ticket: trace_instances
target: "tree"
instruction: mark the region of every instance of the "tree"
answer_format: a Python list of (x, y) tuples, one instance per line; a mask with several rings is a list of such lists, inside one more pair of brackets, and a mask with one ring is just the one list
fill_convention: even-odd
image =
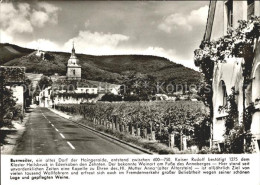
[(45, 76), (43, 76), (39, 81), (36, 87), (36, 93), (35, 91), (36, 95), (39, 95), (40, 92), (49, 86), (52, 86), (53, 82), (52, 81), (49, 77)]
[(1, 89), (1, 98), (0, 96), (1, 102), (1, 112), (0, 123), (0, 127), (7, 126), (11, 126), (11, 121), (13, 117), (13, 113), (16, 102), (13, 96), (13, 93), (11, 89), (7, 88), (4, 86), (2, 86)]
[(122, 101), (122, 96), (118, 95), (115, 95), (111, 93), (108, 93), (103, 96), (102, 97), (100, 101), (107, 101), (111, 102), (116, 101)]
[(25, 80), (24, 87), (26, 91), (24, 93), (24, 101), (25, 99), (24, 104), (24, 108), (30, 107), (28, 106), (31, 104), (32, 96), (31, 92), (32, 88), (31, 80), (27, 78)]
[(130, 74), (127, 74), (124, 80), (123, 79), (123, 84), (121, 89), (121, 93), (124, 97), (124, 100), (129, 101), (145, 101), (149, 100), (150, 96), (155, 94), (156, 90), (156, 87), (155, 78), (149, 75), (147, 75), (139, 73), (134, 73)]

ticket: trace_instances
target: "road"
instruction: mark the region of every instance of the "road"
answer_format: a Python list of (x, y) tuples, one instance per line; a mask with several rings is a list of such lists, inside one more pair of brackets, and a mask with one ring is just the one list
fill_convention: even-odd
[(57, 115), (48, 109), (46, 108), (38, 108), (33, 109), (29, 116), (29, 119), (26, 125), (26, 129), (15, 150), (14, 154), (21, 155), (32, 155), (65, 154), (142, 154), (142, 152), (131, 147), (111, 139), (89, 130), (81, 127), (70, 121)]

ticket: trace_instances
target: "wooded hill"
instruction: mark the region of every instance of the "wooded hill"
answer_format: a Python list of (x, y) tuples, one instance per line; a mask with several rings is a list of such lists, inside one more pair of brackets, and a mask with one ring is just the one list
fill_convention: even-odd
[[(84, 79), (108, 82), (121, 84), (124, 78), (130, 74), (137, 73), (146, 74), (144, 75), (150, 76), (155, 79), (167, 83), (171, 82), (175, 84), (181, 84), (185, 83), (190, 84), (198, 84), (201, 77), (200, 73), (184, 66), (180, 64), (177, 64), (163, 57), (142, 55), (120, 55), (98, 56), (80, 54), (76, 54), (80, 62), (79, 63), (82, 67), (82, 78)], [(67, 62), (70, 56), (70, 53), (60, 52), (46, 52), (45, 56), (45, 60), (35, 55), (37, 51), (10, 44), (0, 44), (0, 65), (11, 66), (22, 66), (26, 67), (26, 73), (42, 73), (46, 75), (52, 75), (57, 72), (60, 75), (66, 75), (66, 68)]]

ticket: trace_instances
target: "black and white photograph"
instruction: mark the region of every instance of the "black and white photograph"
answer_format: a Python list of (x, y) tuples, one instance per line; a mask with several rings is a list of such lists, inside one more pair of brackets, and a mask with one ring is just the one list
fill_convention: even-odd
[[(67, 0), (45, 1), (20, 1), (2, 0), (0, 4), (0, 74), (1, 100), (0, 131), (1, 158), (6, 157), (12, 166), (16, 166), (17, 162), (40, 162), (41, 155), (48, 162), (53, 162), (49, 157), (79, 156), (104, 158), (104, 163), (95, 163), (102, 170), (106, 170), (106, 156), (122, 158), (133, 155), (145, 157), (158, 156), (158, 162), (162, 162), (159, 156), (166, 156), (165, 168), (174, 160), (190, 166), (185, 159), (174, 159), (174, 156), (191, 156), (190, 160), (197, 163), (214, 160), (213, 166), (226, 165), (219, 174), (228, 174), (228, 165), (246, 177), (250, 156), (259, 156), (260, 138), (260, 0), (156, 1), (72, 1)], [(10, 175), (11, 182), (19, 183), (19, 176)], [(67, 159), (59, 158), (59, 162), (74, 162)], [(194, 172), (179, 172), (179, 174), (198, 174)], [(199, 169), (193, 166), (188, 170), (193, 171)], [(27, 172), (17, 175), (35, 175)], [(226, 159), (220, 156), (236, 156)], [(259, 178), (251, 182), (260, 183)], [(107, 164), (114, 166), (113, 160)], [(210, 166), (201, 169), (211, 170)], [(45, 172), (38, 177), (47, 180), (43, 178)], [(5, 168), (1, 165), (2, 173)]]
[(146, 153), (171, 154), (216, 153), (250, 153), (259, 151), (260, 127), (260, 103), (259, 29), (259, 20), (260, 4), (253, 1), (212, 1), (172, 1), (162, 2), (86, 1), (42, 1), (30, 3), (26, 2), (5, 2), (1, 3), (1, 113), (1, 149), (3, 154), (95, 154), (137, 154)]

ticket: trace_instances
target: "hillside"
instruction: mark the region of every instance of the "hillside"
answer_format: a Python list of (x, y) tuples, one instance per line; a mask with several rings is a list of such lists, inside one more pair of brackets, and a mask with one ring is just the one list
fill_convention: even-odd
[(9, 44), (8, 43), (4, 44), (1, 43), (0, 46), (0, 65), (2, 65), (9, 61), (13, 59), (22, 57), (23, 56), (27, 55), (34, 51), (31, 49), (23, 48), (15, 45)]
[[(79, 63), (82, 67), (82, 78), (91, 80), (111, 82), (112, 83), (121, 83), (125, 76), (132, 72), (144, 74), (152, 76), (157, 80), (163, 81), (168, 83), (170, 81), (177, 84), (181, 83), (198, 84), (201, 74), (198, 72), (175, 63), (163, 57), (139, 55), (121, 55), (99, 56), (86, 55), (82, 54), (76, 54), (80, 61)], [(9, 48), (12, 46), (13, 51), (5, 55), (5, 59), (10, 58), (10, 60), (6, 60), (2, 65), (17, 66), (26, 66), (26, 73), (42, 73), (47, 75), (51, 75), (58, 72), (61, 75), (66, 75), (66, 65), (71, 53), (57, 52), (46, 52), (47, 60), (43, 60), (35, 55), (35, 51), (13, 45), (8, 44)], [(20, 52), (19, 56), (14, 51)], [(1, 48), (4, 48), (1, 43)]]

